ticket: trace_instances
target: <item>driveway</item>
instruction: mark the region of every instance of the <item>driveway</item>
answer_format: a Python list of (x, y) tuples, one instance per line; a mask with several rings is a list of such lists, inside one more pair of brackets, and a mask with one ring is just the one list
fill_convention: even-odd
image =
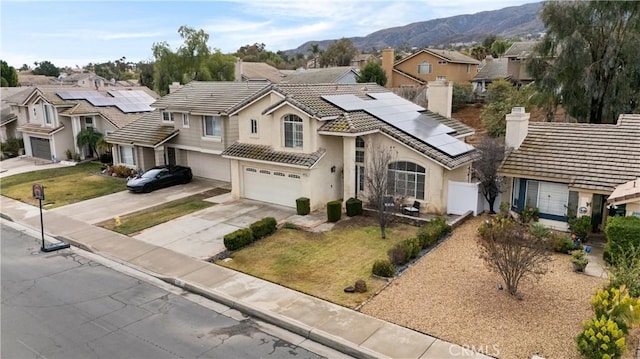
[(21, 173), (66, 166), (61, 163), (53, 163), (49, 161), (41, 159), (28, 157), (15, 157), (1, 161), (0, 162), (0, 178), (9, 176)]
[(223, 236), (240, 228), (246, 228), (251, 224), (265, 217), (273, 217), (279, 222), (295, 215), (295, 209), (246, 199), (232, 201), (229, 193), (209, 199), (220, 204), (170, 221), (147, 229), (134, 236), (134, 238), (199, 259), (207, 259), (224, 251)]

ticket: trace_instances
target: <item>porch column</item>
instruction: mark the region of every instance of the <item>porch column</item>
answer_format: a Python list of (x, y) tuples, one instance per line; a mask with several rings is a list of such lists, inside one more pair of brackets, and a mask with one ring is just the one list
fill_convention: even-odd
[(78, 146), (77, 143), (77, 136), (81, 129), (80, 117), (78, 116), (72, 116), (71, 119), (73, 142), (74, 148), (74, 152), (81, 154), (82, 158), (84, 158), (84, 154)]
[(166, 164), (165, 155), (165, 151), (164, 146), (160, 146), (162, 147), (155, 147), (154, 150), (154, 157), (155, 161), (154, 162), (155, 166), (163, 165)]
[(355, 184), (356, 180), (355, 167), (355, 155), (356, 151), (355, 144), (355, 137), (343, 137), (343, 200), (345, 201), (351, 197), (355, 197), (356, 193), (356, 188)]

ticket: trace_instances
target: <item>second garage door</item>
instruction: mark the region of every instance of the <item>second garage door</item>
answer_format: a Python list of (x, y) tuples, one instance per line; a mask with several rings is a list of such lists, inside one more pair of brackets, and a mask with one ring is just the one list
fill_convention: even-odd
[(301, 181), (300, 174), (269, 170), (252, 167), (244, 167), (243, 174), (244, 197), (247, 198), (289, 207), (295, 207), (297, 198), (301, 197)]
[(33, 137), (30, 137), (31, 151), (32, 149), (32, 156), (35, 157), (44, 159), (51, 160), (51, 150), (50, 143), (49, 139)]
[(218, 155), (199, 153), (201, 152), (187, 151), (187, 164), (192, 170), (193, 175), (199, 177), (219, 180), (224, 181), (231, 181), (230, 168), (230, 161)]

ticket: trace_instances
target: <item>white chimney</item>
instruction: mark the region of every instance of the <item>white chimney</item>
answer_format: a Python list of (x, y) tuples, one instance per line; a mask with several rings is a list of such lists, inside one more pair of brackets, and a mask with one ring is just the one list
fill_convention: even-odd
[(428, 110), (439, 114), (450, 119), (452, 110), (453, 82), (442, 80), (437, 81), (431, 81), (427, 83), (427, 90)]
[(235, 78), (235, 82), (241, 82), (242, 80), (242, 60), (241, 58), (237, 58), (235, 66), (235, 70), (234, 74)]
[(177, 90), (181, 88), (183, 86), (178, 82), (174, 82), (170, 85), (169, 86), (169, 93), (172, 93)]
[(528, 129), (530, 114), (525, 112), (525, 107), (513, 107), (511, 113), (506, 115), (506, 129), (505, 146), (508, 148), (518, 149), (528, 134)]

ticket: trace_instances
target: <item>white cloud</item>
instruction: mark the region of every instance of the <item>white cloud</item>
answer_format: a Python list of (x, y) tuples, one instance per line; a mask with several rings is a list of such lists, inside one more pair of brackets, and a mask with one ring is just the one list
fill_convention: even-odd
[(119, 32), (97, 31), (85, 29), (77, 29), (77, 30), (66, 32), (40, 33), (36, 33), (32, 34), (33, 37), (42, 38), (65, 38), (80, 39), (103, 40), (117, 40), (128, 39), (147, 38), (158, 37), (164, 34), (163, 32)]

